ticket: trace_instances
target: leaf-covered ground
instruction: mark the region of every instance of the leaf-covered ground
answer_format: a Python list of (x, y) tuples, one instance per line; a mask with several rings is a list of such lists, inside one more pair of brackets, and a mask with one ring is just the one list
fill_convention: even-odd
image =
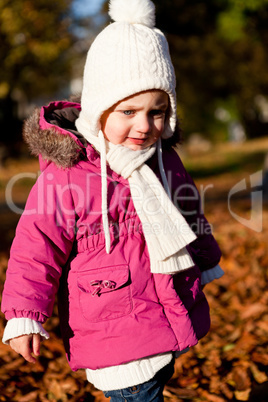
[[(238, 221), (237, 216), (249, 221), (250, 217), (251, 200), (249, 192), (245, 191), (231, 201), (228, 209), (228, 195), (231, 188), (245, 178), (249, 187), (249, 177), (254, 171), (245, 169), (210, 177), (197, 179), (199, 189), (207, 189), (204, 195), (204, 208), (206, 215), (213, 226), (214, 233), (224, 254), (220, 264), (226, 273), (222, 278), (206, 286), (205, 291), (211, 307), (211, 329), (208, 335), (195, 347), (176, 361), (175, 374), (165, 389), (165, 401), (209, 401), (213, 402), (238, 401), (263, 402), (268, 400), (268, 302), (267, 279), (268, 253), (267, 249), (268, 229), (268, 205), (264, 201), (262, 213), (263, 229), (258, 233)], [(27, 363), (7, 346), (0, 343), (0, 401), (34, 402), (39, 401), (94, 401), (98, 402), (106, 401), (102, 394), (87, 382), (83, 371), (71, 372), (66, 361), (60, 337), (56, 312), (46, 325), (46, 329), (51, 333), (51, 338), (42, 345), (41, 356), (35, 366)], [(0, 246), (0, 291), (2, 291), (8, 255), (8, 248), (14, 233), (17, 217), (2, 205), (0, 212), (1, 225)], [(18, 202), (23, 202), (28, 188), (24, 182), (25, 189), (21, 191), (19, 186), (15, 189)], [(3, 315), (0, 315), (0, 335), (1, 337), (5, 323)], [(31, 165), (31, 169), (35, 169), (36, 165)]]

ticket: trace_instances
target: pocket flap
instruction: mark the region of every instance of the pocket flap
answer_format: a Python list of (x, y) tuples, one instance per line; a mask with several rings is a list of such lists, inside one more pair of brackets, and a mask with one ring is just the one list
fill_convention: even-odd
[(100, 294), (111, 292), (121, 287), (127, 283), (129, 279), (129, 269), (127, 265), (122, 265), (118, 266), (105, 267), (91, 270), (79, 274), (77, 281), (78, 288), (83, 292), (91, 294), (93, 297), (102, 295)]

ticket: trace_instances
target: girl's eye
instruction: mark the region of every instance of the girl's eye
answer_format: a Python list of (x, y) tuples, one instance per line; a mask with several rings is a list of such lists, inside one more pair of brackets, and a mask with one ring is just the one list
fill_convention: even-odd
[(133, 110), (127, 110), (123, 111), (124, 115), (127, 115), (128, 116), (132, 114), (133, 112)]

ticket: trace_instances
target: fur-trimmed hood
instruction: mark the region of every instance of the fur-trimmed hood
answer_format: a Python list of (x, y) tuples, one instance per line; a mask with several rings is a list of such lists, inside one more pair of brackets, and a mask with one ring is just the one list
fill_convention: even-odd
[(32, 154), (40, 157), (40, 164), (43, 168), (45, 164), (53, 162), (59, 167), (65, 169), (73, 166), (81, 160), (85, 158), (85, 149), (87, 142), (83, 136), (76, 131), (75, 122), (80, 112), (80, 103), (62, 101), (64, 102), (53, 102), (48, 105), (41, 108), (36, 108), (32, 115), (24, 122), (23, 133), (23, 138), (29, 147)]

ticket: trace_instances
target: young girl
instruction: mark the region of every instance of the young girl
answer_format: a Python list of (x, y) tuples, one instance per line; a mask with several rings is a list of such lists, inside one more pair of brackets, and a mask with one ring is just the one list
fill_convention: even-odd
[(162, 32), (154, 27), (154, 4), (149, 0), (111, 0), (110, 15), (115, 21), (100, 33), (89, 50), (85, 68), (81, 103), (67, 102), (55, 102), (34, 113), (25, 124), (24, 136), (34, 154), (39, 155), (42, 173), (33, 188), (18, 226), (11, 253), (3, 295), (2, 309), (8, 321), (3, 340), (30, 362), (35, 362), (35, 356), (39, 355), (40, 340), (49, 336), (42, 325), (52, 313), (55, 295), (58, 291), (60, 322), (67, 358), (72, 370), (86, 369), (87, 379), (114, 401), (163, 401), (163, 387), (173, 373), (173, 358), (197, 343), (209, 330), (209, 307), (200, 286), (223, 275), (219, 265), (220, 251), (200, 207), (200, 200), (195, 186), (172, 147), (176, 142), (176, 110), (175, 77), (166, 40)]

